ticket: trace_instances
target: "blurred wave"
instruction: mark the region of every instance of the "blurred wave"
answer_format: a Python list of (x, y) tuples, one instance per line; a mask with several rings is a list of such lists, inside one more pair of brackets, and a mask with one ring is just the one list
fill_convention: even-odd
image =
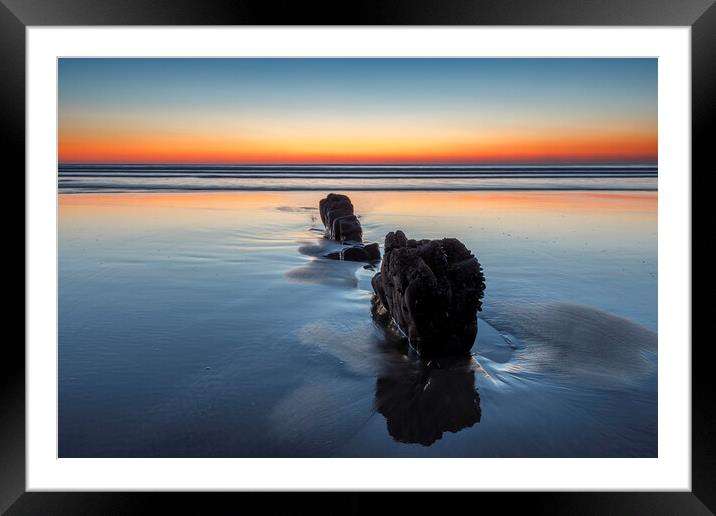
[(86, 165), (61, 164), (58, 169), (58, 186), (61, 193), (100, 192), (230, 190), (323, 190), (340, 188), (350, 190), (476, 190), (505, 189), (531, 190), (657, 190), (657, 167), (648, 165), (543, 166), (427, 165), (372, 165), (284, 165), (280, 166), (232, 165)]

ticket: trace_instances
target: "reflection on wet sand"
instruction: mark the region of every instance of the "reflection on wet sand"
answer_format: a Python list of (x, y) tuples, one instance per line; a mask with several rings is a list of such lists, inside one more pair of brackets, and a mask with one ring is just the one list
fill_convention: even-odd
[(302, 266), (291, 269), (285, 274), (286, 278), (300, 282), (314, 284), (346, 287), (355, 289), (358, 285), (358, 280), (355, 273), (363, 265), (357, 262), (338, 261), (321, 258), (316, 258), (308, 261)]
[(416, 443), (429, 446), (441, 438), (445, 432), (458, 432), (479, 422), (481, 418), (480, 399), (475, 383), (475, 370), (478, 366), (472, 357), (468, 356), (428, 362), (402, 355), (402, 359), (393, 358), (385, 361), (383, 369), (377, 378), (374, 405), (377, 411), (385, 417), (389, 434), (397, 441), (405, 443)]
[(364, 264), (355, 262), (323, 258), (326, 254), (342, 249), (342, 244), (321, 238), (314, 240), (299, 241), (298, 252), (312, 258), (301, 265), (286, 272), (285, 276), (289, 279), (305, 283), (355, 288), (359, 285), (356, 273)]
[[(441, 438), (445, 432), (458, 432), (479, 422), (481, 417), (480, 398), (475, 386), (475, 373), (481, 373), (483, 369), (471, 355), (436, 359), (429, 361), (422, 360), (402, 341), (389, 340), (381, 329), (371, 322), (357, 325), (342, 324), (339, 320), (307, 323), (299, 334), (301, 342), (333, 356), (351, 373), (343, 382), (327, 381), (311, 387), (312, 397), (296, 404), (293, 395), (290, 403), (283, 404), (275, 419), (284, 427), (287, 420), (293, 421), (283, 433), (290, 434), (296, 431), (297, 424), (291, 414), (299, 406), (303, 424), (309, 424), (310, 430), (302, 428), (307, 432), (325, 431), (326, 421), (335, 421), (335, 414), (342, 414), (341, 425), (348, 419), (345, 403), (331, 402), (333, 395), (349, 378), (370, 377), (375, 378), (375, 389), (372, 402), (373, 408), (386, 419), (388, 433), (395, 441), (429, 446)], [(351, 399), (356, 403), (363, 394), (360, 389), (351, 383)], [(364, 423), (355, 419), (354, 424), (357, 428)]]

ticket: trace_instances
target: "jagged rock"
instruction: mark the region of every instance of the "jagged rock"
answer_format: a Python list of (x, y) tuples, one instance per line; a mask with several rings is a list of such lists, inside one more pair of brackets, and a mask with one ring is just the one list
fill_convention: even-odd
[(329, 238), (340, 241), (355, 242), (362, 242), (362, 228), (358, 219), (355, 215), (345, 215), (334, 219), (331, 226), (331, 230)]
[(326, 228), (326, 237), (332, 240), (362, 242), (362, 229), (359, 220), (355, 215), (353, 206), (349, 198), (345, 195), (331, 193), (319, 202), (319, 210), (322, 221)]
[(327, 219), (329, 211), (338, 210), (346, 210), (352, 214), (353, 212), (353, 206), (350, 200), (347, 196), (340, 194), (329, 193), (326, 198), (319, 200), (319, 211), (321, 219), (324, 225), (328, 226)]
[(469, 353), (477, 334), (477, 312), (481, 310), (481, 301), (485, 287), (484, 277), (481, 266), (473, 254), (458, 239), (448, 238), (440, 240), (409, 240), (401, 230), (386, 234), (383, 260), (380, 272), (373, 277), (372, 284), (375, 294), (373, 302), (373, 316), (394, 333), (408, 339), (410, 345), (423, 356), (451, 355)]
[(370, 262), (380, 260), (380, 250), (377, 243), (369, 244), (362, 244), (362, 228), (360, 222), (354, 212), (354, 208), (349, 198), (341, 194), (331, 193), (319, 202), (319, 211), (321, 219), (326, 228), (324, 237), (351, 245), (340, 251), (328, 253), (325, 257), (338, 260)]

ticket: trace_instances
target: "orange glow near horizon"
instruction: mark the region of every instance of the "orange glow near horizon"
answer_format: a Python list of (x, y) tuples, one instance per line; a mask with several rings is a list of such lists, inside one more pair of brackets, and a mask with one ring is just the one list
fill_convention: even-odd
[(526, 134), (479, 136), (473, 140), (463, 135), (454, 139), (438, 138), (432, 139), (426, 138), (360, 139), (340, 136), (319, 138), (297, 137), (293, 140), (245, 140), (218, 135), (214, 137), (183, 135), (133, 135), (129, 134), (99, 135), (61, 134), (59, 140), (59, 162), (64, 163), (253, 163), (261, 164), (282, 163), (486, 163), (627, 161), (656, 162), (658, 144), (656, 134), (616, 132), (603, 134)]

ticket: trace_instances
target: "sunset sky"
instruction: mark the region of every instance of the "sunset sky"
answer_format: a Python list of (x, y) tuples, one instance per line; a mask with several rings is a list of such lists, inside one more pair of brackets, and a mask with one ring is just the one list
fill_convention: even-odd
[(406, 163), (655, 163), (657, 159), (657, 59), (87, 59), (59, 59), (59, 163)]

